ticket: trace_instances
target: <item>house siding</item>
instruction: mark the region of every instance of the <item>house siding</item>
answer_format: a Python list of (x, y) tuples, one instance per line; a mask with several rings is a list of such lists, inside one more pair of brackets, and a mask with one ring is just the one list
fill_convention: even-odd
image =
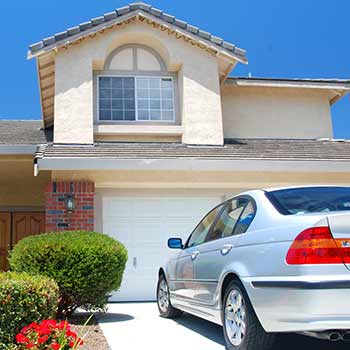
[[(93, 231), (94, 225), (94, 213), (95, 191), (95, 186), (93, 182), (87, 181), (75, 181), (57, 182), (55, 181), (48, 184), (45, 189), (45, 202), (46, 230), (47, 232), (67, 230), (82, 230)], [(74, 202), (74, 209), (70, 214), (66, 209), (66, 201), (67, 195), (72, 195)]]

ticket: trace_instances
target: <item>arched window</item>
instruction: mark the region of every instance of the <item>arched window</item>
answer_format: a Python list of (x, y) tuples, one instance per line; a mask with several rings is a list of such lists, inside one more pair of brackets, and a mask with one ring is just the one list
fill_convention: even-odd
[(108, 57), (105, 62), (104, 73), (97, 76), (98, 88), (98, 116), (100, 121), (135, 121), (170, 122), (175, 121), (174, 92), (174, 80), (173, 76), (166, 72), (166, 67), (163, 60), (157, 52), (147, 47), (140, 45), (127, 45), (113, 51)]

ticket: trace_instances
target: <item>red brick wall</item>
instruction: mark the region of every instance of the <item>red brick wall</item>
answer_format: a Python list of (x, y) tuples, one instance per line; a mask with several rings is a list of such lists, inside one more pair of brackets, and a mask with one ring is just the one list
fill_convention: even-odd
[[(46, 224), (46, 232), (69, 230), (86, 230), (93, 231), (94, 227), (94, 204), (95, 190), (93, 182), (85, 181), (73, 181), (71, 182), (53, 182), (48, 184), (45, 189), (45, 210), (46, 216), (45, 220)], [(70, 214), (66, 209), (66, 203), (67, 195), (71, 195), (73, 197), (75, 208)]]

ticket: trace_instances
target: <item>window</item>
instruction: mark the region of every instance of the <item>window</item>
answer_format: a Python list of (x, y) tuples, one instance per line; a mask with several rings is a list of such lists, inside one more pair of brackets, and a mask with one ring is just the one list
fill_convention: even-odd
[(99, 100), (99, 120), (128, 121), (175, 121), (173, 89), (173, 77), (142, 77), (98, 76)]
[(254, 217), (255, 213), (255, 208), (252, 202), (248, 198), (244, 197), (240, 197), (229, 201), (215, 224), (215, 225), (207, 237), (206, 241), (210, 241), (226, 237), (243, 233), (247, 230)]
[(140, 121), (171, 122), (175, 121), (175, 101), (174, 97), (175, 91), (174, 79), (172, 75), (166, 72), (166, 67), (160, 56), (152, 49), (136, 45), (127, 45), (113, 51), (107, 58), (105, 63), (104, 72), (97, 76), (98, 102), (98, 119), (102, 121)]
[(281, 214), (287, 215), (319, 212), (340, 211), (346, 211), (350, 210), (350, 187), (306, 187), (302, 188), (295, 188), (285, 189), (268, 192), (266, 192), (266, 195), (272, 203)]
[(204, 243), (212, 225), (215, 219), (220, 212), (223, 207), (223, 204), (213, 209), (198, 225), (192, 233), (189, 239), (187, 244), (187, 248), (199, 245), (200, 244)]

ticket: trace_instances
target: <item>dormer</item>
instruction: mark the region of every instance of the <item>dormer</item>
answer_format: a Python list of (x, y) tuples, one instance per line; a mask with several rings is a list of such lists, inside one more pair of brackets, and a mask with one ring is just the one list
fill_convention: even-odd
[(143, 3), (136, 3), (119, 9), (55, 35), (31, 46), (29, 56), (37, 58), (40, 86), (40, 92), (45, 126), (54, 126), (54, 144), (91, 144), (95, 141), (171, 141), (189, 144), (223, 145), (223, 134), (221, 86), (228, 75), (238, 62), (246, 63), (244, 51), (212, 35)]

